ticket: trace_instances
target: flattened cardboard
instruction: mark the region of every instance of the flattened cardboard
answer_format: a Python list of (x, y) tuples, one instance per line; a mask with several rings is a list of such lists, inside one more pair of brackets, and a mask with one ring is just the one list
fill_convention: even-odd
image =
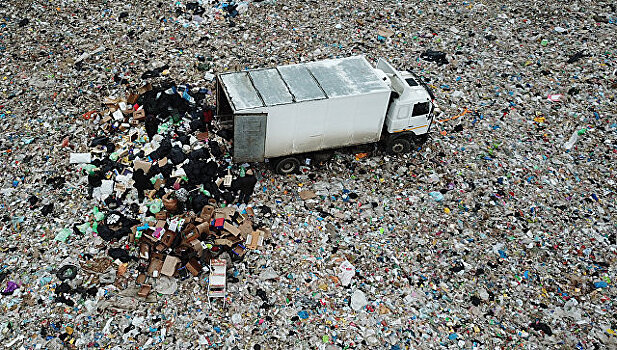
[(167, 255), (161, 269), (161, 274), (171, 277), (175, 274), (177, 268), (180, 263), (180, 259), (176, 257), (169, 255)]
[(137, 160), (136, 160), (133, 162), (133, 166), (134, 170), (142, 169), (144, 172), (145, 173), (147, 174), (151, 167), (151, 163), (145, 161)]
[(306, 200), (311, 199), (317, 197), (317, 195), (312, 191), (308, 190), (304, 190), (300, 192), (299, 195), (302, 200)]
[(231, 247), (233, 244), (234, 243), (230, 240), (225, 238), (219, 238), (214, 241), (215, 245), (225, 245)]
[(235, 236), (239, 236), (241, 232), (239, 228), (228, 222), (224, 222), (223, 229), (228, 232), (234, 235)]

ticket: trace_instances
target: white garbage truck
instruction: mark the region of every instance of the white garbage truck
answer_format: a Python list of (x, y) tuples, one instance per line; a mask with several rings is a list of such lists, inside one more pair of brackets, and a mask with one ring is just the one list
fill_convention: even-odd
[(286, 174), (295, 172), (299, 169), (302, 158), (338, 148), (379, 142), (392, 154), (407, 152), (414, 146), (425, 141), (433, 123), (434, 97), (429, 87), (411, 71), (397, 71), (385, 59), (380, 59), (375, 69), (362, 55), (351, 57), (288, 65), (270, 68), (221, 73), (216, 76), (216, 119), (222, 127), (233, 128), (232, 153), (234, 162), (259, 162), (268, 159), (274, 166), (276, 172)]

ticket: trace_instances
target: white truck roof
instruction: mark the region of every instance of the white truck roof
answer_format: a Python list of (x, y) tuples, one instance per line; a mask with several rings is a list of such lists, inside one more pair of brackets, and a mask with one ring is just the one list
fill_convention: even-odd
[(377, 74), (375, 70), (363, 56), (354, 56), (346, 58), (332, 59), (314, 62), (280, 66), (272, 68), (225, 73), (219, 75), (219, 80), (226, 93), (232, 107), (236, 112), (269, 106), (296, 103), (306, 101), (390, 91), (389, 87)]

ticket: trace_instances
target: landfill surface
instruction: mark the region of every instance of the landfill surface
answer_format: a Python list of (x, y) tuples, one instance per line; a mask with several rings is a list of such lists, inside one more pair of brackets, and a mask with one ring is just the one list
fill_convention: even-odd
[[(253, 1), (233, 3), (197, 0), (133, 1), (0, 1), (0, 160), (1, 166), (0, 343), (6, 349), (195, 349), (440, 349), (608, 349), (617, 347), (617, 314), (613, 307), (615, 293), (617, 121), (616, 5), (609, 1), (532, 2), (472, 1)], [(440, 112), (427, 142), (406, 155), (392, 156), (374, 148), (340, 150), (326, 162), (309, 161), (297, 175), (275, 175), (268, 164), (234, 164), (229, 155), (229, 143), (203, 120), (214, 104), (214, 78), (217, 73), (364, 54), (373, 64), (382, 56), (399, 69), (413, 69), (434, 91)], [(246, 177), (250, 168), (258, 182), (247, 206), (237, 202), (231, 186)], [(227, 286), (223, 298), (207, 298), (218, 270)], [(139, 115), (140, 106), (149, 114), (156, 109), (159, 117)], [(210, 257), (223, 266), (220, 270), (208, 265)]]

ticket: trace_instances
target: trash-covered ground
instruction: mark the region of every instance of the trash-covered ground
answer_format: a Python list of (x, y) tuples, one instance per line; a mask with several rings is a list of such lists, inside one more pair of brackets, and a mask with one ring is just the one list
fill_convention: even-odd
[[(556, 3), (409, 1), (258, 1), (234, 3), (203, 1), (74, 1), (1, 2), (0, 7), (0, 161), (2, 165), (1, 208), (0, 337), (5, 348), (144, 348), (323, 348), (433, 349), (438, 348), (616, 348), (615, 296), (616, 200), (615, 194), (617, 57), (615, 50), (617, 12), (609, 1)], [(433, 87), (442, 114), (425, 146), (402, 157), (342, 151), (323, 165), (312, 164), (297, 175), (277, 176), (265, 164), (229, 165), (225, 139), (204, 122), (214, 101), (212, 79), (217, 72), (355, 55), (362, 54), (373, 61), (384, 56), (400, 69), (413, 69)], [(208, 301), (209, 257), (227, 261), (226, 296)], [(252, 169), (258, 182), (248, 206), (238, 203), (234, 185)], [(139, 117), (139, 107), (156, 111), (156, 120)], [(223, 217), (204, 233), (202, 223)], [(218, 213), (202, 210), (210, 204)]]

